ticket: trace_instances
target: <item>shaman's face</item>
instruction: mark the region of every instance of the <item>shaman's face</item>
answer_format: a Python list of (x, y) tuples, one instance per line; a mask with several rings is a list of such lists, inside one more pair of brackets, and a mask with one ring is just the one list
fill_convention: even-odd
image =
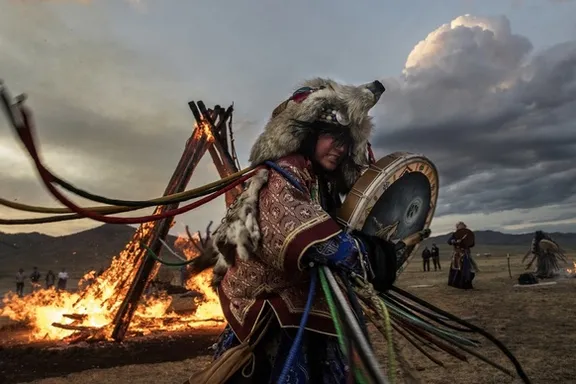
[(317, 141), (315, 151), (315, 161), (328, 171), (334, 171), (341, 162), (348, 150), (348, 145), (346, 144), (338, 143), (331, 135), (320, 135)]

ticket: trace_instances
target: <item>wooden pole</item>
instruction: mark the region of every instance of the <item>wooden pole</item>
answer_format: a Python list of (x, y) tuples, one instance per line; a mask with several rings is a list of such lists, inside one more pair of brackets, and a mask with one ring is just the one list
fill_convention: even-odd
[[(192, 111), (196, 121), (195, 129), (187, 142), (180, 160), (165, 191), (165, 195), (180, 192), (186, 188), (195, 169), (202, 157), (208, 150), (221, 177), (225, 177), (239, 171), (228, 149), (227, 137), (226, 132), (226, 122), (232, 117), (233, 106), (224, 111), (220, 108), (216, 108), (211, 115), (201, 100), (197, 104), (192, 101), (188, 105)], [(140, 264), (135, 278), (115, 317), (112, 336), (115, 341), (122, 341), (124, 338), (144, 290), (152, 276), (156, 273), (159, 267), (154, 259), (150, 257), (148, 253), (136, 247), (135, 258)], [(146, 232), (148, 239), (141, 238), (155, 254), (160, 254), (162, 247), (160, 239), (165, 240), (174, 218), (168, 218), (152, 223), (144, 223), (136, 233), (142, 234)], [(226, 193), (226, 203), (228, 207), (242, 191), (243, 187), (239, 186)], [(157, 207), (156, 214), (177, 208), (179, 204), (176, 203), (168, 206)], [(214, 122), (219, 116), (219, 120), (216, 125)], [(150, 230), (146, 231), (146, 225)]]
[[(156, 273), (159, 267), (154, 259), (146, 252), (142, 252), (136, 277), (132, 283), (115, 317), (112, 338), (116, 341), (123, 341), (143, 292), (152, 276)], [(187, 141), (181, 158), (165, 190), (165, 195), (181, 192), (186, 188), (198, 163), (212, 143), (212, 139), (207, 134), (200, 120), (198, 120), (192, 135)], [(165, 218), (154, 223), (146, 245), (156, 254), (160, 254), (162, 244), (159, 239), (165, 240), (174, 218)], [(179, 202), (169, 205), (157, 207), (154, 213), (158, 214), (179, 207)]]
[[(201, 119), (206, 122), (214, 139), (213, 145), (209, 148), (209, 152), (221, 178), (224, 178), (239, 171), (231, 155), (228, 150), (228, 143), (225, 141), (227, 136), (221, 133), (226, 131), (226, 123), (232, 116), (233, 109), (231, 105), (223, 114), (215, 108), (214, 110), (207, 110), (203, 102), (199, 101), (196, 106), (193, 102), (189, 102), (189, 106), (196, 119)], [(237, 197), (243, 190), (243, 186), (239, 185), (234, 188), (225, 194), (226, 206), (229, 206), (235, 201)], [(217, 124), (214, 123), (220, 112), (220, 118)]]
[(510, 263), (510, 255), (511, 254), (507, 253), (507, 263), (509, 275), (509, 276), (512, 280), (511, 264)]

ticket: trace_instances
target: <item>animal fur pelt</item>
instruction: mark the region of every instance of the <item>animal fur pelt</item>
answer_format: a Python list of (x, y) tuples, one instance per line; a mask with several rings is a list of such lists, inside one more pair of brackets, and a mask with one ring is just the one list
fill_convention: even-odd
[(188, 267), (188, 273), (193, 276), (209, 268), (214, 268), (214, 273), (212, 284), (216, 288), (229, 267), (233, 266), (236, 254), (242, 259), (246, 260), (259, 249), (261, 235), (257, 220), (259, 192), (268, 180), (268, 170), (263, 169), (250, 179), (246, 188), (229, 208), (220, 225), (216, 228), (206, 246)]
[(299, 96), (298, 91), (289, 99), (280, 104), (274, 111), (262, 134), (258, 138), (252, 148), (249, 160), (252, 165), (259, 164), (265, 161), (274, 161), (282, 157), (299, 150), (308, 133), (306, 129), (299, 126), (295, 121), (310, 123), (324, 119), (332, 111), (339, 116), (339, 122), (344, 129), (349, 129), (354, 142), (350, 159), (341, 166), (348, 189), (352, 186), (359, 176), (362, 168), (368, 165), (367, 147), (369, 138), (373, 129), (373, 123), (368, 111), (376, 104), (385, 88), (378, 82), (369, 83), (359, 86), (339, 84), (330, 79), (316, 78), (302, 83), (299, 89), (312, 89), (304, 96)]

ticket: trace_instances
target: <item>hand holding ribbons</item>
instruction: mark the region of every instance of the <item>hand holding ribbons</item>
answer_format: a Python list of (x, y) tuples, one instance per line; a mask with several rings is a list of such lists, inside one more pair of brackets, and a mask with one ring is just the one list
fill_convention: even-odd
[(342, 233), (325, 241), (315, 244), (309, 248), (302, 261), (307, 264), (311, 262), (354, 273), (364, 277), (373, 284), (374, 288), (380, 291), (386, 291), (391, 287), (396, 278), (396, 259), (395, 244), (374, 236), (357, 231), (351, 233)]

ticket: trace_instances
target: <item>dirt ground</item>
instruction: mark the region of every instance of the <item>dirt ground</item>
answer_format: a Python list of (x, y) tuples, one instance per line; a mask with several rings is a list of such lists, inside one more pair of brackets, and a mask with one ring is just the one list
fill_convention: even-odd
[[(553, 285), (534, 287), (513, 287), (519, 273), (523, 272), (520, 255), (516, 254), (511, 259), (513, 279), (508, 276), (507, 257), (493, 253), (491, 257), (477, 257), (480, 270), (474, 282), (476, 288), (471, 291), (456, 290), (446, 285), (449, 263), (443, 260), (443, 271), (422, 272), (420, 261), (417, 257), (399, 279), (397, 285), (440, 307), (483, 327), (503, 342), (516, 356), (534, 383), (552, 384), (576, 383), (576, 330), (574, 324), (576, 301), (576, 278), (561, 278)], [(202, 356), (177, 362), (130, 365), (105, 369), (92, 369), (62, 377), (37, 380), (31, 383), (42, 384), (140, 383), (145, 384), (181, 383), (210, 362), (209, 356)], [(468, 364), (440, 355), (445, 367), (437, 366), (411, 347), (405, 347), (403, 340), (397, 340), (404, 354), (423, 383), (501, 384), (519, 382), (472, 357)], [(514, 371), (513, 367), (503, 355), (486, 341), (485, 355)], [(374, 333), (373, 338), (376, 351), (385, 367), (386, 347), (380, 334)], [(404, 383), (402, 372), (398, 370), (399, 378), (398, 383)]]

